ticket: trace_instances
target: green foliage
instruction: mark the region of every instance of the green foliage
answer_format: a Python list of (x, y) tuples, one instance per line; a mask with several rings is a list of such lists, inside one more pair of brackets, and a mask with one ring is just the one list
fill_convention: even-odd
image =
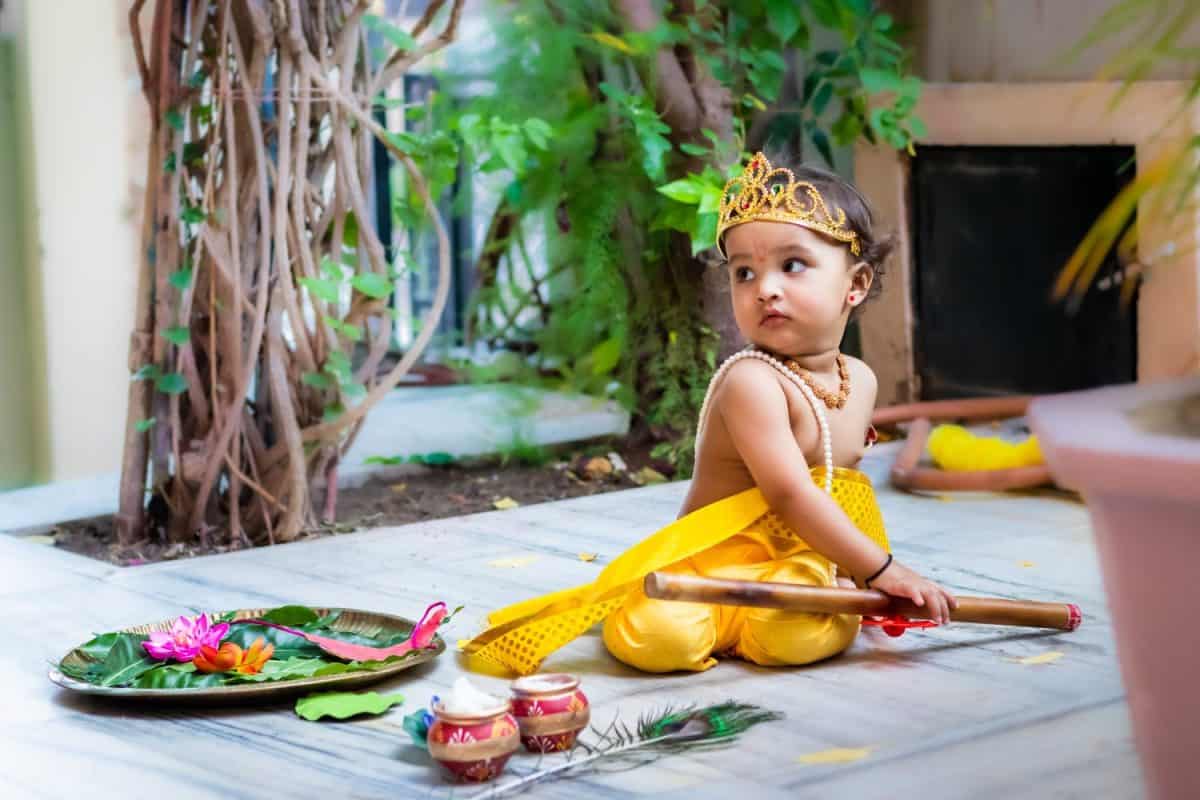
[[(1147, 257), (1144, 251), (1154, 249), (1138, 244), (1142, 227), (1135, 222), (1144, 217), (1173, 222), (1178, 213), (1190, 214), (1200, 180), (1200, 135), (1181, 140), (1172, 134), (1161, 138), (1165, 144), (1153, 158), (1138, 162), (1136, 177), (1105, 207), (1062, 268), (1053, 290), (1056, 299), (1068, 301), (1068, 309), (1077, 309), (1079, 301), (1101, 274), (1101, 267), (1112, 252), (1135, 273), (1141, 269), (1154, 269), (1156, 256)], [(1192, 0), (1119, 0), (1100, 16), (1064, 60), (1074, 59), (1090, 48), (1116, 42), (1119, 46), (1101, 69), (1101, 75), (1121, 81), (1111, 103), (1113, 113), (1124, 113), (1120, 107), (1129, 90), (1155, 70), (1170, 66), (1187, 73), (1186, 90), (1178, 93), (1177, 105), (1165, 119), (1163, 133), (1189, 116), (1200, 93), (1200, 49), (1189, 45), (1200, 24), (1200, 5)], [(1130, 304), (1140, 281), (1128, 278), (1122, 285), (1122, 303)]]
[(155, 388), (159, 391), (171, 395), (179, 394), (187, 390), (187, 382), (183, 375), (174, 372), (160, 375), (155, 382)]
[(190, 339), (190, 331), (187, 327), (179, 326), (167, 328), (163, 335), (166, 339), (174, 344), (181, 346), (188, 343)]
[[(472, 302), (476, 337), (512, 345), (529, 356), (510, 353), (470, 373), (483, 380), (502, 379), (616, 399), (666, 439), (658, 452), (688, 474), (696, 414), (715, 363), (719, 337), (696, 314), (702, 277), (693, 256), (714, 246), (719, 204), (725, 182), (740, 168), (747, 130), (762, 119), (771, 145), (794, 144), (798, 138), (831, 164), (833, 147), (862, 137), (907, 149), (924, 128), (913, 115), (921, 84), (906, 73), (904, 52), (894, 39), (893, 20), (867, 0), (755, 0), (734, 4), (700, 4), (691, 16), (665, 9), (665, 20), (650, 31), (629, 31), (607, 3), (546, 4), (537, 0), (515, 0), (493, 15), (496, 46), (480, 56), (474, 75), (490, 75), (491, 87), (456, 107), (443, 98), (456, 94), (450, 85), (421, 117), (456, 143), (465, 161), (480, 173), (500, 173), (506, 181), (497, 218), (507, 218), (506, 236), (485, 243), (484, 261), (496, 274), (485, 277)], [(657, 51), (664, 46), (690, 55), (729, 91), (733, 109), (727, 134), (674, 130), (658, 112), (652, 85)], [(442, 147), (435, 133), (394, 134), (393, 145), (426, 159)], [(813, 51), (812, 32), (829, 28), (841, 39), (837, 49)], [(800, 64), (800, 102), (780, 100), (787, 75)], [(407, 225), (415, 215), (412, 200), (401, 193), (395, 213)], [(545, 242), (536, 270), (528, 242)]]
[(404, 51), (411, 51), (417, 49), (417, 43), (408, 32), (400, 28), (386, 19), (375, 15), (369, 14), (364, 16), (363, 21), (366, 27), (381, 34), (395, 47)]
[[(325, 386), (336, 385), (341, 401), (334, 402), (327, 406), (325, 413), (327, 418), (336, 418), (344, 409), (344, 402), (348, 401), (352, 403), (361, 401), (367, 394), (366, 386), (355, 378), (349, 356), (340, 350), (334, 350), (329, 353), (323, 366), (323, 372), (333, 380)], [(318, 382), (306, 374), (301, 380), (308, 385), (316, 387)], [(344, 333), (348, 326), (337, 323)]]
[(336, 303), (339, 299), (339, 283), (336, 279), (304, 277), (297, 281), (314, 296), (331, 303)]
[(516, 464), (521, 466), (540, 467), (550, 462), (554, 457), (553, 451), (548, 447), (531, 442), (518, 430), (514, 430), (512, 440), (498, 452), (502, 466)]
[(392, 293), (393, 287), (392, 283), (385, 277), (376, 273), (360, 273), (353, 277), (351, 283), (356, 291), (374, 299), (384, 299)]
[(193, 269), (188, 267), (172, 273), (168, 278), (169, 283), (180, 291), (184, 291), (191, 286), (193, 275)]
[(448, 466), (456, 463), (456, 457), (449, 453), (438, 451), (425, 454), (415, 454), (408, 456), (371, 456), (364, 460), (368, 464), (387, 465), (392, 466), (404, 464), (418, 464), (428, 466)]
[(204, 209), (196, 206), (192, 206), (188, 205), (183, 208), (180, 217), (183, 221), (192, 224), (197, 224), (205, 222), (208, 216)]

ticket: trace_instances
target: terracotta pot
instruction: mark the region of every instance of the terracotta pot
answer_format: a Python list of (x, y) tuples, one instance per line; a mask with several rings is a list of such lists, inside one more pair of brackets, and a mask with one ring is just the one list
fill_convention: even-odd
[(554, 673), (520, 678), (512, 684), (512, 708), (520, 729), (521, 740), (528, 751), (540, 753), (564, 751), (573, 747), (579, 731), (586, 727), (590, 719), (589, 701), (579, 687), (579, 679), (568, 674)]
[(1156, 384), (1116, 387), (1036, 399), (1030, 409), (1030, 418), (1056, 480), (1076, 487), (1083, 493), (1091, 515), (1106, 592), (1111, 606), (1118, 657), (1150, 798), (1200, 798), (1200, 772), (1195, 769), (1195, 755), (1200, 752), (1200, 682), (1195, 678), (1200, 659), (1200, 634), (1188, 617), (1200, 561), (1200, 437), (1195, 435), (1197, 419), (1184, 424), (1182, 398), (1200, 396), (1200, 378)]
[(509, 758), (519, 745), (518, 723), (511, 713), (509, 703), (503, 705), (472, 715), (451, 714), (446, 712), (440, 703), (435, 703), (432, 710), (436, 719), (427, 732), (427, 744), (431, 757), (445, 768), (453, 779), (460, 782), (481, 782), (493, 779), (501, 773)]

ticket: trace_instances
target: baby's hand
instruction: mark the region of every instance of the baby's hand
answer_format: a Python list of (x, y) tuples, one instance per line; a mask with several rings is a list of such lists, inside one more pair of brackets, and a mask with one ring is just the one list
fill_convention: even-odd
[(893, 561), (886, 570), (871, 582), (871, 588), (877, 589), (893, 596), (909, 599), (919, 607), (927, 607), (930, 619), (939, 624), (944, 624), (950, 622), (949, 611), (957, 608), (957, 601), (951, 593), (941, 586), (925, 578), (897, 561)]

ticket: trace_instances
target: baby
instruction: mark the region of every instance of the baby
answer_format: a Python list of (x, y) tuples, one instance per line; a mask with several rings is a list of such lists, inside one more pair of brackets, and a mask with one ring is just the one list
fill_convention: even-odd
[(695, 474), (678, 521), (620, 555), (592, 584), (512, 606), (490, 616), (491, 627), (465, 648), (523, 673), (535, 670), (544, 656), (603, 618), (606, 649), (625, 664), (650, 672), (709, 669), (724, 655), (772, 666), (807, 664), (838, 654), (850, 645), (859, 629), (860, 617), (648, 599), (640, 585), (646, 573), (656, 570), (702, 576), (829, 586), (837, 583), (870, 587), (929, 607), (933, 620), (945, 623), (956, 603), (951, 593), (891, 558), (869, 479), (853, 469), (865, 451), (876, 394), (876, 377), (864, 363), (838, 352), (849, 317), (878, 286), (876, 278), (891, 245), (875, 238), (868, 204), (854, 188), (833, 174), (810, 168), (774, 168), (761, 152), (726, 187), (720, 210), (717, 246), (726, 257), (735, 322), (750, 346), (725, 362), (713, 378), (699, 418)]

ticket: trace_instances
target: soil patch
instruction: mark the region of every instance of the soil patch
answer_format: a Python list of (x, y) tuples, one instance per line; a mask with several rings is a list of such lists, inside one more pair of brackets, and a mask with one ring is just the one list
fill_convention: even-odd
[[(660, 482), (673, 474), (669, 465), (650, 457), (648, 446), (640, 447), (621, 440), (590, 445), (583, 449), (551, 451), (539, 454), (538, 463), (491, 460), (477, 460), (438, 466), (415, 466), (389, 471), (356, 487), (339, 489), (336, 522), (303, 532), (301, 540), (342, 534), (370, 528), (399, 525), (591, 495)], [(118, 544), (111, 515), (63, 523), (36, 538), (41, 542), (121, 566), (128, 566), (226, 552), (254, 545), (221, 543), (173, 543), (151, 539), (128, 547)], [(323, 500), (323, 491), (317, 490), (317, 501)]]

